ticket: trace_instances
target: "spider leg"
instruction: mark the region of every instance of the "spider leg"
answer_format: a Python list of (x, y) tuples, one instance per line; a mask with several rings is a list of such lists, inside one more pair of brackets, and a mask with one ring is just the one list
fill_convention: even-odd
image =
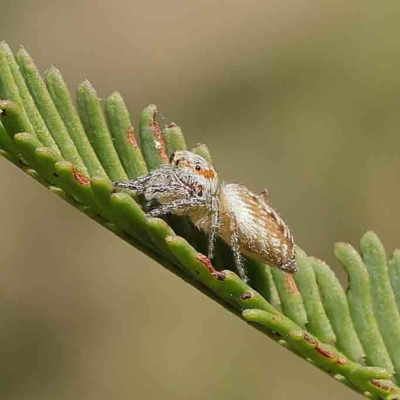
[(146, 184), (149, 179), (149, 175), (146, 175), (135, 180), (125, 181), (121, 181), (113, 182), (113, 184), (114, 188), (119, 189), (125, 189), (137, 192), (137, 194), (139, 194), (143, 193), (146, 187)]
[(279, 266), (278, 268), (285, 272), (293, 274), (294, 273), (298, 272), (298, 267), (294, 256), (293, 258), (284, 264)]
[(262, 202), (263, 200), (266, 204), (270, 205), (270, 199), (269, 190), (266, 188), (264, 188), (258, 196), (259, 197)]
[(148, 217), (156, 217), (167, 214), (178, 214), (185, 215), (190, 208), (195, 207), (204, 206), (204, 201), (196, 198), (188, 198), (186, 199), (181, 199), (170, 202), (172, 203), (163, 204), (154, 209), (150, 211), (145, 215)]
[(219, 202), (218, 198), (214, 198), (211, 202), (211, 219), (209, 231), (208, 244), (208, 257), (211, 261), (213, 259), (215, 250), (215, 244), (217, 236), (219, 231), (220, 225)]
[(244, 261), (242, 256), (240, 252), (239, 241), (239, 235), (237, 229), (237, 222), (235, 217), (233, 213), (230, 213), (230, 238), (231, 246), (235, 262), (235, 265), (239, 275), (242, 280), (247, 283), (248, 279), (247, 274), (244, 267)]

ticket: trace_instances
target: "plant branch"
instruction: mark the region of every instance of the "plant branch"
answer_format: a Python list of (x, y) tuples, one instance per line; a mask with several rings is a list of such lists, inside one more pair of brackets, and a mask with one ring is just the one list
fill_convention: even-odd
[[(52, 66), (43, 80), (26, 49), (20, 49), (15, 57), (5, 42), (0, 44), (0, 113), (0, 154), (54, 193), (113, 233), (169, 270), (275, 341), (361, 394), (374, 399), (400, 399), (399, 377), (400, 363), (400, 277), (400, 252), (396, 251), (388, 264), (384, 249), (376, 235), (369, 231), (361, 241), (361, 256), (349, 245), (341, 243), (335, 246), (335, 254), (347, 272), (350, 283), (347, 295), (330, 267), (297, 248), (295, 254), (300, 271), (294, 276), (255, 261), (246, 260), (251, 284), (245, 284), (231, 269), (234, 264), (229, 247), (218, 240), (214, 266), (204, 254), (207, 239), (186, 217), (147, 218), (138, 199), (122, 192), (114, 193), (112, 181), (134, 179), (167, 162), (173, 151), (186, 149), (186, 142), (180, 127), (173, 123), (160, 130), (156, 119), (157, 107), (151, 104), (141, 113), (138, 137), (133, 126), (126, 105), (118, 92), (111, 94), (105, 102), (104, 112), (94, 89), (87, 80), (77, 87), (77, 110), (60, 72)], [(192, 151), (212, 162), (211, 154), (206, 145), (198, 144)]]

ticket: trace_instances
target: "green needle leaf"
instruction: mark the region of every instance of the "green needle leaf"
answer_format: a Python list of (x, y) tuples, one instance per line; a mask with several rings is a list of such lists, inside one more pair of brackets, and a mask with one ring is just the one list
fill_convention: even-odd
[(186, 143), (182, 131), (180, 127), (174, 123), (170, 123), (169, 125), (164, 128), (162, 132), (166, 147), (166, 151), (169, 158), (176, 150), (186, 150)]
[(367, 232), (362, 238), (360, 244), (362, 257), (369, 274), (371, 295), (374, 312), (381, 333), (394, 365), (396, 376), (400, 377), (400, 318), (395, 299), (391, 286), (389, 278), (386, 253), (382, 244), (377, 236), (372, 232)]
[(75, 200), (88, 206), (97, 214), (101, 215), (102, 210), (94, 194), (90, 185), (90, 181), (88, 177), (82, 174), (68, 161), (60, 161), (54, 164), (54, 175), (56, 178), (57, 185), (64, 189), (67, 193), (71, 193)]
[(366, 361), (368, 365), (373, 365), (385, 368), (392, 373), (394, 369), (393, 365), (378, 327), (374, 314), (370, 291), (370, 283), (368, 273), (362, 260), (358, 253), (349, 245), (344, 243), (336, 243), (334, 251), (335, 255), (342, 264), (346, 271), (349, 277), (349, 287), (347, 293), (348, 303), (355, 328), (366, 354)]
[(197, 154), (202, 157), (208, 162), (211, 164), (213, 164), (211, 154), (208, 148), (205, 144), (199, 143), (191, 151), (196, 154)]
[(100, 161), (111, 180), (116, 181), (120, 181), (127, 180), (127, 176), (118, 157), (118, 155), (114, 147), (112, 139), (96, 93), (90, 82), (86, 80), (78, 86), (77, 93), (78, 109), (83, 125), (91, 143)]
[(394, 252), (393, 257), (390, 261), (389, 264), (389, 274), (392, 288), (395, 295), (398, 310), (400, 311), (400, 250), (396, 249)]
[[(0, 122), (0, 148), (2, 149), (12, 156), (16, 159), (18, 158), (19, 151), (17, 149), (15, 145), (8, 134), (2, 123)], [(2, 117), (0, 113), (0, 121), (2, 120)]]
[(261, 262), (254, 260), (246, 260), (246, 267), (252, 287), (258, 291), (267, 301), (277, 309), (280, 309), (280, 300), (278, 291), (274, 281), (273, 276), (271, 271), (271, 267)]
[(335, 344), (336, 338), (321, 301), (318, 287), (313, 267), (310, 259), (301, 250), (297, 249), (297, 257), (296, 257), (299, 269), (298, 273), (294, 274), (296, 284), (300, 291), (303, 299), (308, 318), (307, 329), (320, 340), (329, 344)]
[(20, 98), (15, 99), (24, 107), (32, 125), (35, 133), (43, 145), (53, 149), (59, 151), (57, 146), (36, 106), (27, 86), (21, 73), (20, 69), (12, 52), (8, 45), (4, 42), (0, 44), (0, 52), (3, 52), (8, 62), (9, 67), (18, 90)]
[(24, 115), (23, 109), (19, 103), (11, 102), (13, 101), (4, 100), (0, 102), (0, 121), (8, 133), (11, 139), (13, 140), (15, 134), (22, 132), (28, 132), (34, 135), (33, 128), (28, 119)]
[[(37, 156), (36, 150), (42, 148), (42, 144), (36, 136), (30, 133), (22, 132), (14, 135), (14, 140), (19, 152), (20, 152), (28, 164), (32, 167), (43, 177), (49, 182), (55, 182), (55, 177), (54, 177), (52, 168), (48, 168), (48, 165), (43, 166), (39, 160)], [(57, 154), (58, 156), (54, 162), (61, 160), (61, 156)]]
[(305, 328), (308, 321), (308, 319), (304, 305), (303, 299), (292, 274), (286, 273), (276, 268), (271, 268), (272, 275), (277, 289), (278, 291), (282, 310), (284, 314), (302, 328)]
[(0, 46), (0, 98), (6, 99), (13, 102), (19, 104), (19, 108), (18, 117), (25, 128), (23, 131), (29, 132), (35, 134), (34, 129), (22, 104), (22, 100), (16, 83), (13, 76), (8, 60), (6, 50), (7, 46), (3, 41)]
[(53, 66), (46, 72), (46, 82), (48, 90), (61, 118), (71, 137), (78, 151), (81, 158), (85, 165), (90, 176), (107, 176), (91, 145), (87, 137), (76, 110), (72, 102), (71, 96), (67, 86), (59, 70)]
[(364, 351), (355, 330), (351, 319), (349, 307), (344, 290), (334, 273), (327, 264), (309, 256), (309, 261), (314, 269), (323, 305), (336, 336), (336, 347), (353, 361), (362, 362), (365, 355)]
[(114, 141), (115, 148), (127, 174), (128, 178), (132, 180), (147, 174), (148, 171), (137, 141), (134, 127), (132, 126), (127, 108), (124, 101), (118, 92), (115, 92), (107, 98), (105, 105), (105, 111), (109, 128)]
[[(35, 102), (36, 106), (40, 113), (64, 158), (74, 164), (76, 168), (83, 173), (88, 173), (71, 138), (55, 106), (43, 80), (32, 59), (25, 49), (21, 48), (17, 53), (16, 58), (22, 74)], [(25, 132), (29, 132), (27, 129)]]
[(145, 161), (150, 171), (157, 168), (161, 165), (168, 162), (168, 158), (164, 140), (156, 118), (157, 114), (157, 108), (155, 105), (151, 104), (142, 111), (140, 119), (140, 143)]

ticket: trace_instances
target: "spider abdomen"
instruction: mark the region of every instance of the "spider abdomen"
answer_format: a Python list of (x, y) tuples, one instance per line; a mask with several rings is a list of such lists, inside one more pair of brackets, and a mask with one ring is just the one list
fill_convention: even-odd
[(266, 201), (264, 195), (256, 195), (244, 186), (237, 184), (227, 184), (221, 186), (220, 193), (220, 204), (221, 222), (219, 231), (219, 235), (227, 244), (231, 243), (231, 235), (234, 230), (236, 233), (239, 246), (241, 253), (249, 257), (258, 259), (269, 265), (274, 266), (288, 272), (296, 272), (297, 268), (295, 260), (295, 252), (293, 236), (289, 228), (278, 214)]

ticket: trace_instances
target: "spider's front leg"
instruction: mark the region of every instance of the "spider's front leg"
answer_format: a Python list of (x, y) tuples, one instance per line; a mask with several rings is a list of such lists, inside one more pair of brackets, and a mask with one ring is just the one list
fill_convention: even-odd
[(113, 182), (113, 185), (115, 189), (126, 189), (131, 191), (135, 191), (138, 195), (143, 193), (150, 178), (150, 176), (149, 175), (145, 175), (135, 180), (127, 181), (121, 181)]
[(200, 206), (204, 206), (204, 201), (196, 198), (186, 198), (184, 199), (180, 199), (172, 201), (171, 203), (163, 204), (150, 211), (146, 215), (149, 217), (157, 217), (163, 215), (170, 214), (185, 215), (190, 213), (191, 209), (196, 208)]

